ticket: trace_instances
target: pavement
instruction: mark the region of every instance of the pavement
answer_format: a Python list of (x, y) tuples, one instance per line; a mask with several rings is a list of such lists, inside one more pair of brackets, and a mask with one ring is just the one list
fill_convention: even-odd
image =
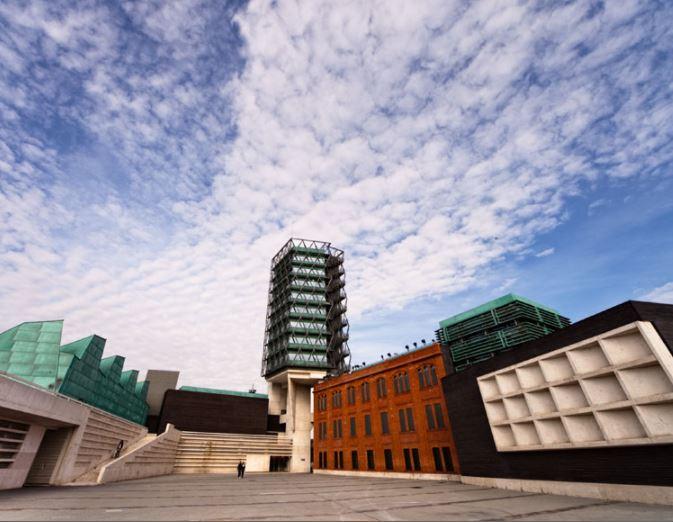
[(231, 475), (174, 475), (94, 486), (85, 486), (26, 488), (0, 492), (0, 520), (312, 520), (564, 520), (656, 521), (673, 520), (673, 507), (640, 504), (509, 491), (461, 484), (457, 482), (276, 473), (248, 475), (242, 481)]

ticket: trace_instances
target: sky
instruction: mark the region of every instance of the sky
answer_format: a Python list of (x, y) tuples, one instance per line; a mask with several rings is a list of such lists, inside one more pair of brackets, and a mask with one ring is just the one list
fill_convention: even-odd
[(631, 298), (673, 303), (673, 2), (432, 1), (118, 1), (6, 1), (0, 2), (0, 331), (24, 321), (64, 318), (64, 343), (95, 333), (107, 339), (106, 353), (126, 356), (126, 368), (180, 369), (182, 385), (265, 390), (260, 368), (271, 258), (291, 236), (322, 240), (344, 249), (353, 363), (372, 362), (413, 342), (432, 338), (440, 320), (511, 291), (555, 308), (575, 321)]

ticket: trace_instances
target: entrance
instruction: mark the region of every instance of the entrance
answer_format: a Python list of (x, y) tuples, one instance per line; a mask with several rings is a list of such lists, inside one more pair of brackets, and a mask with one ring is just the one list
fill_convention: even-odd
[(73, 428), (69, 428), (51, 429), (46, 431), (29, 472), (24, 485), (49, 485), (51, 478), (58, 463), (63, 449), (68, 441)]
[(289, 457), (279, 456), (270, 456), (270, 467), (269, 472), (284, 472), (288, 471), (288, 467)]

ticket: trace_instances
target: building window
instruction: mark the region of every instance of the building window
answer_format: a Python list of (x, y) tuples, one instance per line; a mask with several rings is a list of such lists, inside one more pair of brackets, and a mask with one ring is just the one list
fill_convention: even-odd
[(381, 423), (381, 432), (384, 436), (385, 435), (390, 433), (389, 426), (389, 422), (388, 413), (386, 412), (382, 412), (380, 413)]
[(431, 405), (429, 404), (425, 406), (425, 409), (428, 427), (429, 430), (442, 429), (446, 427), (443, 416), (441, 404), (437, 403), (438, 404)]
[(400, 431), (403, 432), (411, 431), (415, 431), (415, 428), (412, 408), (408, 408), (404, 409), (400, 409), (398, 413), (400, 425)]
[(365, 433), (366, 436), (370, 436), (372, 434), (371, 427), (371, 416), (368, 414), (364, 415)]
[(414, 423), (413, 412), (412, 408), (406, 408), (407, 427), (408, 431), (415, 431), (415, 427)]
[(405, 470), (408, 471), (412, 471), (412, 468), (410, 451), (408, 448), (404, 448), (403, 450), (405, 465)]
[(375, 468), (374, 455), (374, 451), (372, 450), (368, 450), (366, 451), (367, 461), (367, 468), (370, 470), (374, 470)]
[(339, 451), (338, 454), (339, 468), (337, 469), (342, 469), (344, 468), (343, 457), (343, 451)]
[(425, 406), (425, 410), (427, 421), (428, 430), (435, 430), (436, 427), (435, 422), (432, 405), (428, 404), (426, 405)]
[(318, 398), (318, 407), (319, 411), (325, 411), (327, 408), (327, 398), (326, 394), (321, 394)]
[(442, 456), (440, 452), (440, 448), (436, 447), (433, 447), (432, 450), (435, 467), (436, 472), (437, 471), (443, 471), (442, 458)]
[(326, 440), (327, 438), (327, 423), (322, 421), (319, 425), (319, 439), (322, 440)]
[(450, 447), (442, 447), (442, 452), (445, 466), (445, 470), (448, 472), (452, 472), (454, 469), (450, 451)]
[(404, 409), (400, 409), (398, 413), (399, 418), (400, 430), (403, 433), (407, 431), (406, 418)]
[(341, 407), (342, 403), (341, 398), (341, 391), (336, 391), (332, 396), (332, 407), (335, 408)]
[(328, 454), (326, 450), (324, 453), (323, 451), (323, 464), (325, 468), (328, 468)]
[(433, 386), (438, 384), (438, 380), (436, 372), (434, 365), (427, 365), (418, 368), (419, 387), (422, 389)]
[(370, 400), (370, 394), (369, 383), (365, 382), (361, 384), (361, 388), (362, 402), (369, 402)]
[(338, 451), (334, 451), (333, 456), (334, 454), (334, 469), (339, 469), (338, 464), (339, 464), (338, 455)]
[(377, 379), (377, 396), (379, 399), (384, 398), (387, 396), (387, 389), (386, 382), (385, 378), (381, 377)]
[(351, 437), (355, 437), (356, 435), (356, 421), (355, 417), (350, 417), (350, 435)]
[(414, 471), (421, 471), (421, 465), (420, 460), (419, 451), (417, 448), (413, 448), (412, 451), (412, 457), (413, 461)]
[(385, 449), (384, 451), (385, 469), (389, 471), (393, 471), (393, 461), (392, 450), (390, 449)]
[(405, 393), (410, 391), (410, 384), (408, 374), (406, 371), (401, 373), (394, 376), (393, 379), (394, 387), (394, 392), (397, 394)]
[(342, 423), (341, 419), (339, 419), (333, 421), (333, 438), (338, 439), (342, 437)]
[(434, 405), (435, 413), (435, 417), (438, 430), (439, 429), (443, 429), (446, 427), (443, 416), (441, 404), (438, 403)]
[(356, 401), (356, 396), (355, 387), (350, 385), (347, 389), (347, 397), (348, 405), (354, 405)]
[(319, 459), (319, 461), (318, 468), (321, 469), (323, 468), (323, 453), (321, 452), (318, 453)]
[(354, 470), (358, 470), (359, 468), (358, 457), (358, 453), (356, 450), (352, 450), (354, 451), (351, 451), (351, 459), (352, 469)]

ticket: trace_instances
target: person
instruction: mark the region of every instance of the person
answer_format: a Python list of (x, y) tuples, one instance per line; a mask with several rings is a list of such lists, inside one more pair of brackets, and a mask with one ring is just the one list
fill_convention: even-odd
[(113, 454), (113, 458), (116, 459), (118, 458), (122, 450), (124, 445), (124, 441), (122, 440), (120, 440)]
[(237, 467), (238, 474), (238, 478), (244, 478), (245, 466), (245, 464), (241, 461), (239, 461), (239, 463)]

